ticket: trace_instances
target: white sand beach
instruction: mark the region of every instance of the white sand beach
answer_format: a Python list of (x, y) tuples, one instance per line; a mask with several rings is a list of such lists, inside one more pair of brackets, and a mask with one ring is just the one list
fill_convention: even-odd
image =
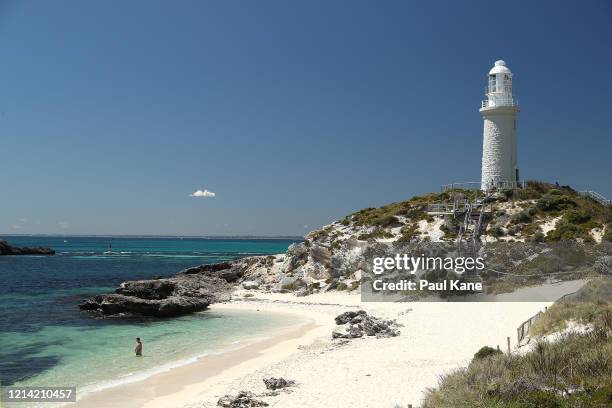
[[(221, 355), (205, 357), (192, 364), (176, 368), (141, 381), (123, 385), (86, 396), (76, 405), (80, 407), (112, 406), (117, 407), (176, 408), (215, 407), (220, 397), (247, 389), (273, 407), (406, 407), (409, 403), (418, 408), (426, 388), (435, 386), (440, 375), (466, 365), (477, 350), (484, 345), (506, 347), (507, 336), (511, 338), (511, 347), (516, 347), (516, 329), (519, 324), (547, 306), (550, 302), (468, 303), (361, 303), (360, 295), (334, 291), (299, 298), (289, 294), (256, 294), (256, 298), (211, 306), (213, 310), (232, 309), (258, 310), (262, 313), (293, 313), (296, 318), (296, 326), (270, 335), (267, 339)], [(333, 318), (341, 312), (361, 308), (377, 317), (396, 319), (402, 326), (400, 336), (391, 338), (368, 337), (349, 340), (332, 340), (331, 333), (335, 325)], [(262, 378), (282, 377), (296, 381), (296, 386), (281, 391), (275, 396), (260, 396), (266, 392)], [(237, 293), (235, 299), (241, 299), (241, 293)]]

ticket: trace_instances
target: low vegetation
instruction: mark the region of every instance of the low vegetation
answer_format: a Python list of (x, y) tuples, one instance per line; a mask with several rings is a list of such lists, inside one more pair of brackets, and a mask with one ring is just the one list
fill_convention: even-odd
[(378, 227), (373, 230), (373, 231), (366, 233), (360, 234), (358, 237), (359, 240), (366, 240), (380, 239), (389, 238), (393, 237), (393, 234), (392, 234), (388, 231), (382, 228)]
[[(608, 260), (608, 264), (612, 263), (612, 258), (607, 254), (612, 252), (612, 246), (608, 243), (593, 245), (569, 241), (564, 241), (555, 243), (521, 242), (500, 242), (488, 243), (485, 247), (487, 269), (480, 274), (484, 281), (484, 285), (488, 293), (495, 294), (512, 292), (521, 287), (539, 285), (552, 281), (570, 280), (600, 277), (609, 273), (608, 271), (612, 266), (607, 265), (605, 260)], [(509, 276), (494, 271), (511, 272)]]
[(414, 223), (410, 224), (408, 224), (401, 228), (400, 232), (401, 236), (398, 240), (400, 242), (409, 242), (413, 239), (419, 236), (419, 229), (418, 224)]
[[(591, 243), (602, 241), (612, 242), (612, 206), (606, 206), (581, 195), (570, 187), (536, 181), (529, 181), (524, 188), (499, 190), (492, 195), (488, 205), (488, 209), (483, 220), (482, 234), (501, 240), (511, 242), (558, 242), (570, 240)], [(312, 233), (307, 237), (313, 241), (329, 241), (330, 245), (336, 240), (340, 241), (352, 234), (360, 240), (373, 240), (385, 238), (395, 238), (400, 242), (409, 242), (419, 238), (428, 238), (430, 233), (419, 234), (417, 226), (420, 221), (434, 222), (434, 218), (427, 213), (428, 205), (436, 203), (451, 203), (458, 197), (471, 201), (484, 196), (482, 191), (474, 190), (454, 189), (439, 193), (432, 193), (414, 197), (409, 200), (394, 203), (377, 208), (366, 208), (349, 215), (332, 225)], [(447, 215), (440, 228), (443, 241), (452, 241), (457, 238), (462, 215), (455, 217)], [(333, 249), (339, 248), (341, 242), (336, 242)], [(552, 229), (550, 223), (558, 219)]]
[(494, 355), (502, 354), (501, 350), (497, 348), (493, 348), (489, 346), (485, 346), (478, 350), (474, 355), (473, 359), (476, 360), (487, 358)]
[(576, 408), (581, 407), (600, 408), (609, 407), (612, 399), (612, 334), (603, 330), (598, 330), (582, 334), (572, 333), (553, 343), (542, 342), (537, 344), (535, 350), (524, 355), (512, 355), (493, 353), (486, 357), (474, 359), (467, 368), (459, 370), (441, 378), (438, 388), (427, 391), (422, 408), (471, 408), (475, 407), (516, 408)]
[(530, 329), (530, 335), (537, 336), (544, 335), (565, 329), (570, 321), (581, 324), (590, 325), (608, 330), (612, 330), (612, 277), (607, 276), (593, 279), (574, 295), (557, 302), (547, 310), (547, 312), (540, 317)]
[(592, 325), (591, 330), (584, 332), (568, 332), (559, 336), (556, 341), (549, 342), (542, 340), (535, 344), (533, 350), (523, 355), (503, 354), (498, 350), (485, 346), (478, 351), (469, 366), (442, 377), (437, 388), (427, 390), (422, 408), (470, 408), (475, 407), (516, 408), (599, 408), (610, 407), (612, 403), (612, 320), (610, 312), (610, 297), (612, 293), (612, 278), (606, 277), (593, 280), (577, 293), (573, 299), (557, 302), (541, 317), (533, 328), (539, 333), (547, 333), (561, 329), (571, 320)]

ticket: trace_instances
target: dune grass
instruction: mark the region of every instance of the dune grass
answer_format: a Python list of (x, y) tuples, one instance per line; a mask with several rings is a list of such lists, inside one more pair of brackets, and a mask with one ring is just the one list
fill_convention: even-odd
[(548, 408), (609, 407), (612, 400), (612, 336), (610, 331), (599, 329), (592, 332), (580, 334), (571, 332), (554, 343), (542, 342), (537, 344), (534, 351), (523, 355), (492, 354), (488, 357), (473, 360), (468, 367), (441, 377), (438, 388), (428, 390), (422, 408), (472, 408), (476, 407), (489, 408)]
[(592, 330), (582, 333), (572, 331), (562, 334), (553, 343), (540, 339), (533, 350), (523, 355), (501, 354), (487, 347), (481, 349), (467, 367), (441, 377), (438, 387), (427, 391), (422, 408), (579, 408), (600, 408), (612, 406), (612, 277), (603, 277), (592, 280), (571, 298), (558, 301), (532, 326), (532, 333), (547, 334), (565, 328), (569, 320), (591, 325)]
[(548, 309), (534, 324), (530, 330), (530, 335), (535, 336), (541, 336), (565, 329), (570, 321), (575, 323), (594, 325), (608, 330), (612, 330), (612, 277), (601, 277), (593, 279), (589, 282), (579, 291), (575, 295), (557, 302)]

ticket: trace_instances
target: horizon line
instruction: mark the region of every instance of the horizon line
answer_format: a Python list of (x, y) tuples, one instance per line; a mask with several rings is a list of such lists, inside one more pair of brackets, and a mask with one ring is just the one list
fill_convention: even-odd
[(0, 237), (66, 237), (90, 237), (113, 238), (186, 238), (209, 239), (290, 239), (296, 239), (303, 240), (305, 236), (289, 235), (177, 235), (167, 234), (163, 235), (147, 234), (59, 234), (37, 233), (30, 233), (12, 234), (0, 233)]

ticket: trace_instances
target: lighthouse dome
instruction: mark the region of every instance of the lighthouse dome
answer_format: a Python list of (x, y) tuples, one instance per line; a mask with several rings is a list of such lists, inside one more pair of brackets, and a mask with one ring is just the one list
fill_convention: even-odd
[(504, 73), (511, 74), (511, 72), (507, 66), (506, 65), (505, 61), (501, 60), (497, 60), (495, 63), (493, 68), (489, 71), (489, 75), (499, 74), (500, 73)]

